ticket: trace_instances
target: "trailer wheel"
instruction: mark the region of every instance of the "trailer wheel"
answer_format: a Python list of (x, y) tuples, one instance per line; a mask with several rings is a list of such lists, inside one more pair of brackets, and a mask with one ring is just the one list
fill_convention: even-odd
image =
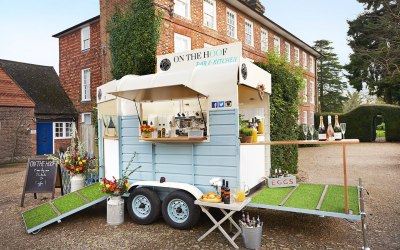
[(178, 190), (172, 192), (165, 197), (162, 204), (162, 212), (164, 220), (173, 228), (182, 229), (189, 229), (195, 226), (199, 219), (200, 213), (200, 208), (194, 204), (194, 198), (189, 194), (183, 191)]
[(161, 202), (157, 194), (153, 191), (146, 188), (137, 188), (129, 196), (127, 204), (128, 212), (133, 221), (139, 224), (145, 225), (153, 223), (160, 215)]

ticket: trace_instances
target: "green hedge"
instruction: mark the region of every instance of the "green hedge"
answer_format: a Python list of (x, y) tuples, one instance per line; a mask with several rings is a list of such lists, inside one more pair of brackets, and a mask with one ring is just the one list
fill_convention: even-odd
[[(271, 141), (288, 140), (296, 140), (298, 135), (297, 130), (298, 102), (298, 94), (303, 85), (302, 71), (290, 68), (289, 64), (284, 59), (277, 57), (274, 53), (266, 54), (269, 63), (257, 63), (257, 65), (270, 73), (272, 77), (272, 93), (270, 101), (270, 136)], [(290, 173), (297, 173), (298, 155), (298, 149), (297, 145), (276, 145), (271, 147), (271, 170), (277, 169), (281, 169)]]
[[(400, 142), (400, 107), (392, 105), (362, 105), (357, 108), (347, 113), (339, 114), (339, 123), (346, 122), (346, 129), (345, 138), (359, 139), (362, 142), (371, 142), (376, 140), (376, 126), (380, 124), (384, 119), (385, 125), (386, 137), (386, 141), (393, 142)], [(315, 114), (315, 120), (316, 129), (319, 125), (319, 114)], [(336, 114), (322, 114), (324, 117), (325, 128), (327, 125), (327, 116)], [(382, 116), (383, 120), (379, 117), (377, 117), (378, 115)], [(333, 118), (332, 116), (332, 122), (334, 122)]]

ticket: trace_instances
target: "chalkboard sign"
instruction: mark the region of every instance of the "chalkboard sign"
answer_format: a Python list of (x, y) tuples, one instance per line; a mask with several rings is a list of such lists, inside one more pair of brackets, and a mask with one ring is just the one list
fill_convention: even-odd
[(57, 165), (54, 161), (47, 159), (29, 159), (27, 165), (26, 175), (24, 187), (21, 200), (21, 207), (23, 206), (25, 195), (25, 193), (34, 193), (34, 197), (36, 198), (36, 193), (47, 193), (52, 192), (52, 199), (54, 198), (55, 186), (57, 171)]

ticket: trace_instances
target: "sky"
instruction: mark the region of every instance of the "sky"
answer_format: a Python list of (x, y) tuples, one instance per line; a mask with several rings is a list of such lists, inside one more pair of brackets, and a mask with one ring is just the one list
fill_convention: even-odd
[[(58, 39), (51, 36), (55, 34), (99, 14), (99, 0), (0, 0), (0, 58), (10, 60), (43, 65), (52, 66), (58, 71)], [(362, 11), (364, 7), (355, 0), (260, 0), (266, 8), (266, 16), (311, 46), (315, 40), (324, 39), (331, 40), (342, 64), (348, 63), (351, 50), (347, 45), (347, 34), (348, 26), (346, 20), (354, 20)]]

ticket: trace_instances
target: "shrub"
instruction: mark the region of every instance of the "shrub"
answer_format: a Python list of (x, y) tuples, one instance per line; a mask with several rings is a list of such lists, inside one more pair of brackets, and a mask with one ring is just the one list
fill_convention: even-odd
[[(346, 123), (346, 127), (345, 138), (351, 138), (358, 139), (362, 142), (368, 142), (375, 141), (376, 137), (376, 127), (378, 119), (378, 115), (382, 116), (385, 121), (386, 141), (396, 142), (400, 141), (400, 107), (392, 105), (363, 105), (347, 113), (339, 114), (339, 122), (343, 122)], [(319, 114), (316, 114), (315, 118), (316, 126), (319, 126)], [(322, 114), (324, 117), (324, 123), (327, 127), (327, 114)]]

